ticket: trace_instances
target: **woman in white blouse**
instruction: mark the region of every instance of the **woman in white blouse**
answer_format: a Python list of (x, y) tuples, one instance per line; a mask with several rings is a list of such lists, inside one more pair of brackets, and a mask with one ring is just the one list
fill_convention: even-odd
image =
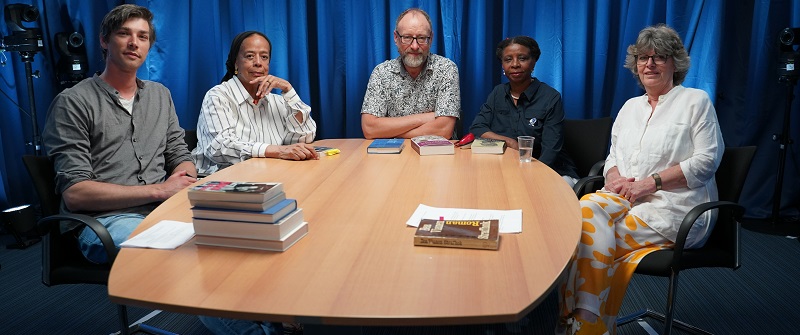
[[(649, 252), (673, 246), (681, 220), (695, 204), (717, 200), (717, 189), (714, 176), (725, 148), (713, 104), (705, 91), (680, 86), (689, 70), (690, 59), (679, 36), (673, 29), (663, 24), (642, 29), (635, 44), (628, 47), (625, 67), (631, 71), (647, 94), (629, 99), (621, 109), (614, 123), (610, 153), (605, 162), (605, 187), (600, 191), (581, 198), (583, 228), (581, 240), (560, 293), (561, 320), (557, 332), (571, 334), (601, 334), (615, 332), (615, 319), (628, 283), (640, 259)], [(699, 247), (704, 244), (715, 219), (710, 212), (698, 219), (687, 237), (687, 247)]]
[[(192, 153), (200, 174), (209, 174), (243, 160), (253, 157), (266, 157), (293, 160), (317, 159), (318, 155), (308, 143), (313, 143), (316, 132), (316, 124), (310, 114), (311, 108), (302, 101), (288, 81), (269, 74), (271, 43), (264, 34), (254, 31), (247, 31), (235, 36), (225, 65), (227, 72), (221, 83), (208, 91), (204, 98), (197, 127), (198, 145)], [(280, 90), (281, 94), (271, 93), (274, 88)]]

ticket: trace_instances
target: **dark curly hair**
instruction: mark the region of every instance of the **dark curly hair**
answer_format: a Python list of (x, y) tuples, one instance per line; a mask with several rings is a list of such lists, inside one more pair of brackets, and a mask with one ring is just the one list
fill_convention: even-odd
[(497, 58), (502, 60), (503, 50), (507, 47), (512, 44), (518, 44), (524, 46), (530, 50), (530, 55), (534, 61), (538, 61), (541, 54), (541, 51), (537, 42), (533, 38), (526, 36), (514, 36), (516, 37), (507, 38), (498, 43), (496, 50), (496, 54)]

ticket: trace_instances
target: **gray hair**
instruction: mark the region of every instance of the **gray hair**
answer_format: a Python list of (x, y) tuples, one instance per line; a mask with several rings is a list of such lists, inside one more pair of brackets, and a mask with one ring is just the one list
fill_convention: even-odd
[(638, 82), (639, 86), (643, 87), (637, 71), (637, 67), (636, 56), (642, 54), (646, 53), (652, 50), (657, 54), (672, 57), (675, 65), (675, 71), (673, 75), (673, 81), (674, 85), (680, 85), (684, 80), (688, 72), (690, 65), (690, 58), (678, 34), (675, 30), (664, 24), (658, 24), (658, 25), (647, 27), (640, 31), (635, 44), (631, 45), (627, 48), (627, 55), (625, 59), (624, 67), (630, 70)]

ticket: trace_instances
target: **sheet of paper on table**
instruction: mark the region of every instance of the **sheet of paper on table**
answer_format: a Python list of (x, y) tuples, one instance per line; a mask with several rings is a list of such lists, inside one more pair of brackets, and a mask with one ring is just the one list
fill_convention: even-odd
[(513, 210), (496, 210), (474, 209), (448, 208), (438, 208), (420, 204), (406, 223), (409, 226), (418, 227), (421, 219), (432, 219), (436, 220), (442, 218), (446, 220), (471, 220), (498, 219), (500, 223), (499, 233), (520, 233), (522, 230), (522, 213), (521, 209)]
[(156, 249), (175, 249), (189, 240), (194, 236), (194, 229), (192, 223), (169, 220), (162, 220), (153, 226), (124, 242), (119, 245), (125, 247), (151, 248)]

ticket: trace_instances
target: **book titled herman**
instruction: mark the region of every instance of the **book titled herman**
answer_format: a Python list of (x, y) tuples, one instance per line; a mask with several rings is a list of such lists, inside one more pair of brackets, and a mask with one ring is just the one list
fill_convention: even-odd
[(200, 235), (267, 240), (283, 240), (300, 225), (304, 222), (302, 209), (298, 209), (284, 217), (274, 224), (236, 221), (205, 219), (194, 218), (192, 223), (196, 235)]
[(455, 146), (451, 141), (441, 136), (435, 135), (423, 135), (414, 137), (411, 140), (411, 144), (413, 149), (422, 156), (427, 155), (453, 155)]
[(493, 139), (483, 138), (476, 138), (471, 145), (471, 149), (473, 154), (503, 154), (505, 146), (505, 141)]
[(188, 196), (190, 201), (220, 201), (239, 202), (262, 203), (273, 197), (279, 193), (283, 192), (283, 187), (282, 183), (272, 182), (241, 182), (219, 181), (209, 181), (202, 184), (192, 187), (188, 191)]
[(414, 245), (419, 246), (428, 246), (481, 249), (497, 250), (499, 247), (499, 220), (494, 219), (490, 220), (442, 220), (422, 219), (417, 229), (414, 239)]
[(405, 139), (393, 138), (395, 139), (374, 139), (367, 149), (367, 152), (371, 154), (396, 154), (400, 153), (403, 149), (405, 145)]
[(195, 244), (202, 246), (212, 246), (238, 248), (273, 251), (284, 251), (293, 245), (308, 233), (308, 226), (307, 222), (303, 222), (291, 231), (281, 240), (263, 240), (247, 238), (239, 238), (204, 235), (195, 235)]
[(277, 222), (287, 215), (291, 213), (297, 209), (297, 203), (295, 199), (284, 199), (273, 206), (263, 211), (254, 211), (238, 210), (218, 208), (192, 207), (191, 211), (194, 219), (209, 219), (216, 220), (239, 221), (265, 223), (273, 223)]

